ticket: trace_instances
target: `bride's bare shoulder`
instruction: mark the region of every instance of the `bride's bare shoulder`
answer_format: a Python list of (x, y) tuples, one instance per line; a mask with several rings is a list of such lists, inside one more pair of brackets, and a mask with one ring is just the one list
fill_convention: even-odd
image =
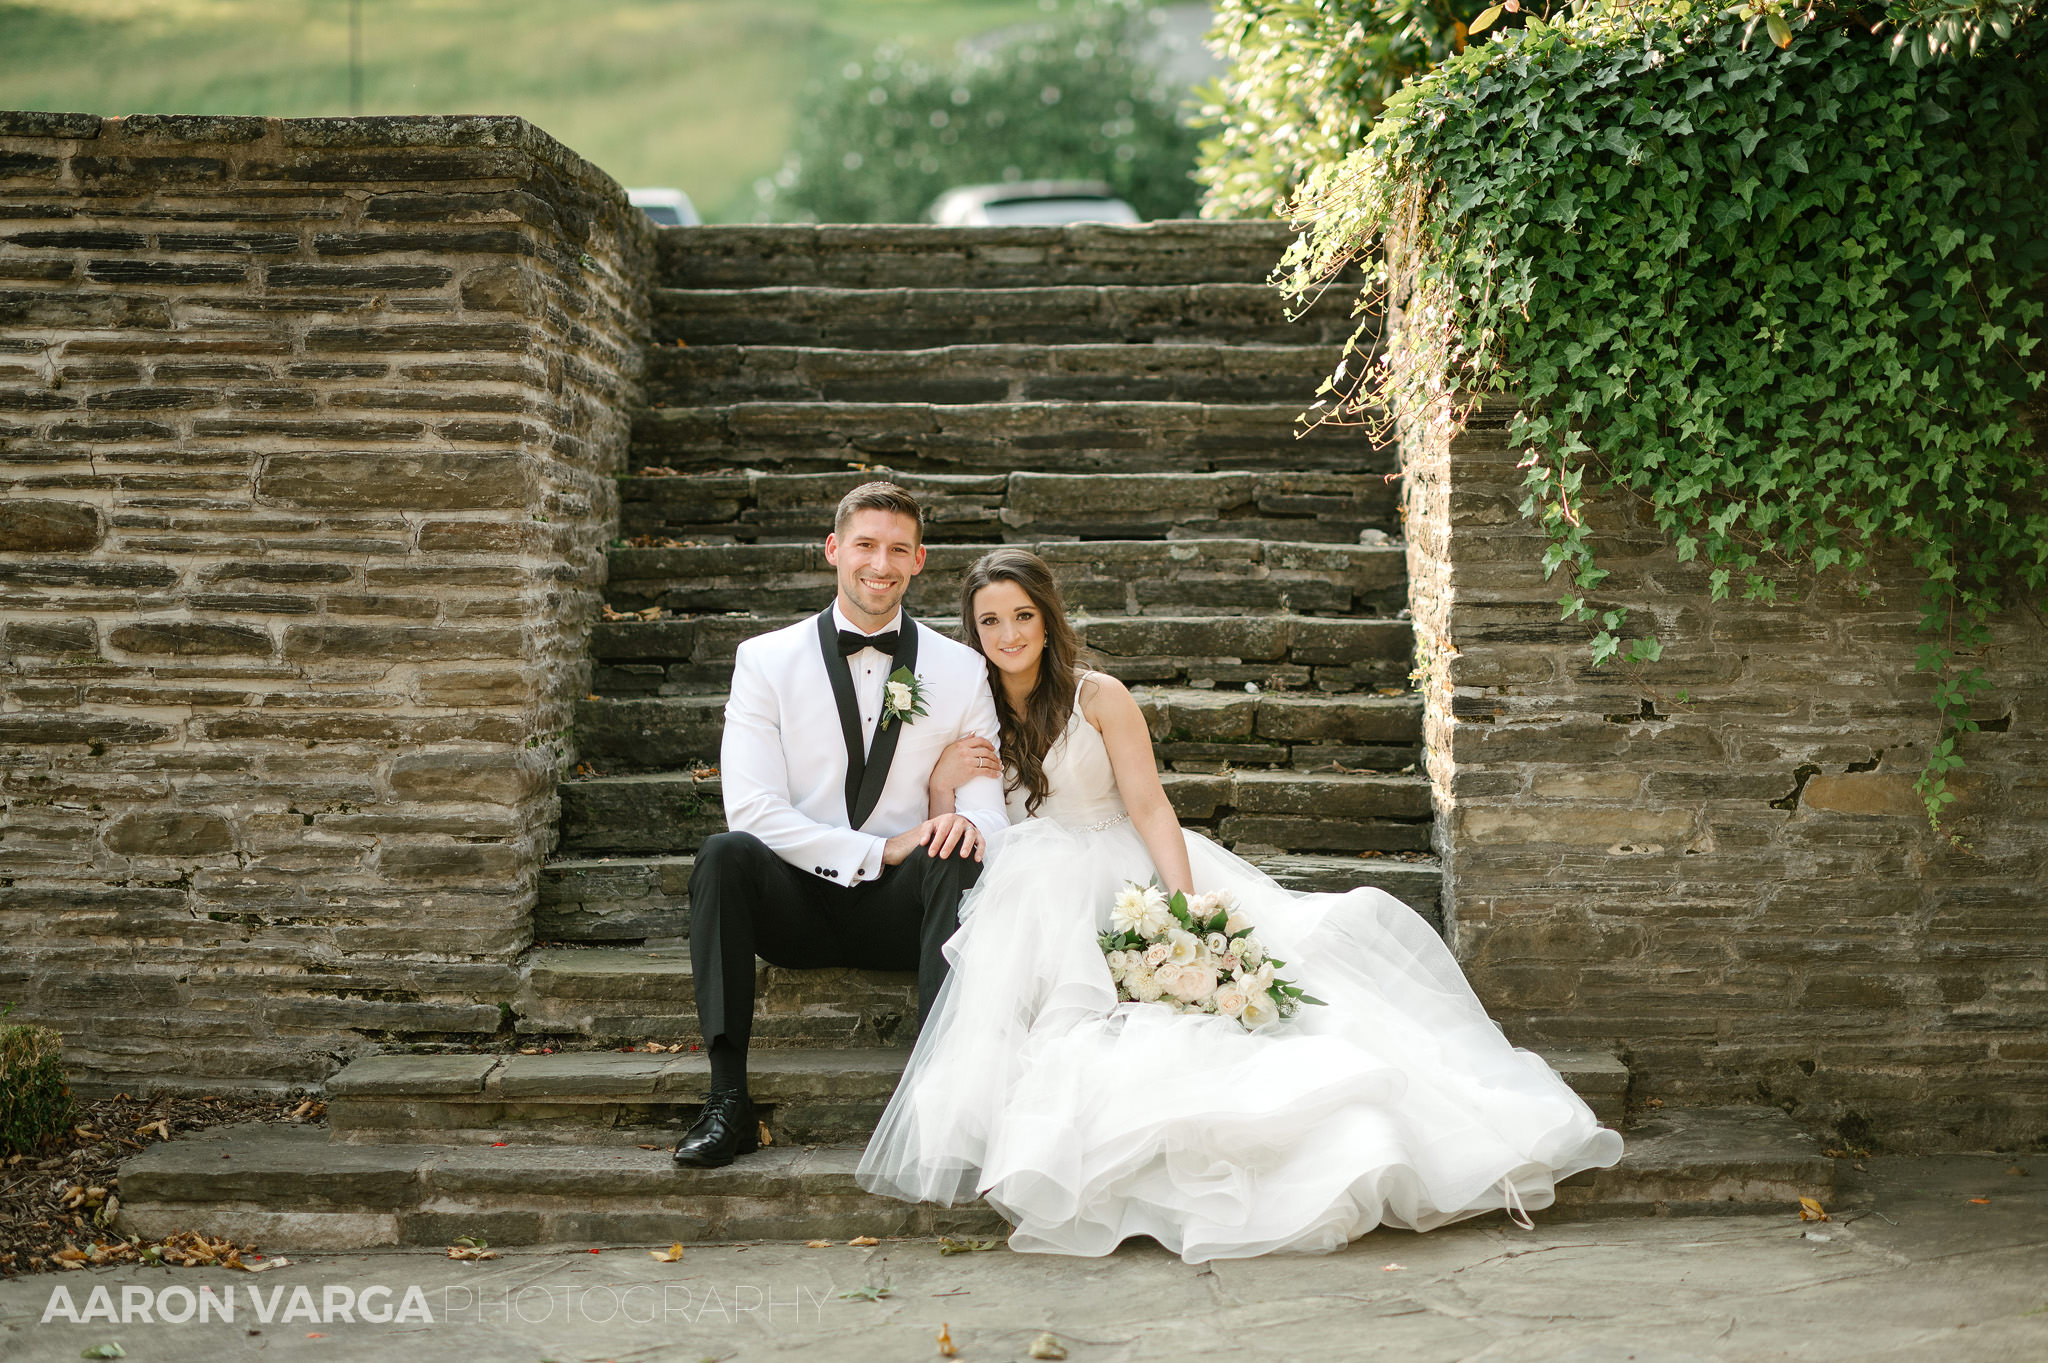
[(1137, 709), (1136, 701), (1123, 682), (1105, 673), (1089, 671), (1083, 674), (1078, 691), (1078, 701), (1083, 715), (1092, 726), (1101, 731), (1106, 720)]

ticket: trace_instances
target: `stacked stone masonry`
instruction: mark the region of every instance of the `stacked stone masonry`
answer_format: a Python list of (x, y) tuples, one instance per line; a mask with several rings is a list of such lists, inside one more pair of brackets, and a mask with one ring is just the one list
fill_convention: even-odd
[(496, 1032), (516, 991), (573, 703), (588, 689), (587, 647), (645, 350), (652, 230), (609, 179), (517, 118), (292, 119), (0, 115), (0, 849), (0, 997), (63, 1030), (74, 1074), (111, 1087), (144, 1079), (315, 1081), (377, 1036)]
[(1935, 732), (1930, 677), (1917, 674), (1919, 581), (1894, 558), (1861, 577), (1776, 573), (1778, 605), (1709, 599), (1706, 565), (1680, 562), (1634, 498), (1608, 494), (1585, 504), (1607, 578), (1600, 591), (1665, 644), (1657, 664), (1589, 668), (1586, 626), (1559, 622), (1558, 584), (1543, 577), (1541, 534), (1519, 517), (1522, 475), (1506, 437), (1512, 404), (1481, 406), (1463, 428), (1403, 431), (1408, 552), (1448, 931), (1479, 992), (1512, 1035), (1527, 1044), (1617, 1047), (1631, 1063), (1638, 1097), (1680, 1104), (1733, 1100), (1777, 1104), (1840, 1147), (2023, 1148), (2048, 1138), (2048, 634), (2036, 609), (2007, 611), (1979, 658), (1994, 686), (1972, 710), (1984, 730), (1962, 744), (1969, 764), (1944, 825), (1962, 846), (1932, 832), (1913, 786)]
[[(1643, 671), (1586, 669), (1583, 631), (1558, 623), (1496, 407), (1460, 432), (1406, 431), (1401, 461), (1359, 429), (1295, 433), (1294, 418), (1351, 330), (1341, 294), (1291, 323), (1259, 280), (1288, 240), (1279, 224), (1166, 223), (1126, 229), (649, 228), (605, 177), (516, 119), (176, 119), (7, 114), (0, 125), (0, 993), (59, 1028), (87, 1086), (306, 1084), (394, 1043), (592, 1047), (690, 1036), (686, 887), (695, 845), (719, 827), (719, 713), (737, 643), (823, 605), (832, 581), (817, 547), (844, 488), (886, 467), (931, 503), (932, 561), (911, 608), (948, 630), (956, 572), (990, 543), (1032, 544), (1054, 561), (1098, 664), (1139, 690), (1178, 812), (1300, 889), (1379, 885), (1443, 923), (1486, 1004), (1518, 1040), (1588, 1057), (1604, 1100), (1780, 1106), (1832, 1140), (1926, 1148), (2034, 1141), (2048, 1109), (2048, 969), (2038, 925), (2048, 846), (2041, 715), (2048, 651), (2037, 616), (2000, 620), (1952, 847), (1931, 836), (1909, 790), (1933, 723), (1913, 674), (1915, 587), (1886, 567), (1870, 600), (1788, 575), (1777, 607), (1718, 604), (1623, 502), (1595, 503), (1611, 593), (1658, 626), (1665, 660)], [(908, 1038), (906, 979), (764, 969), (762, 1037), (841, 1084), (867, 1048)]]

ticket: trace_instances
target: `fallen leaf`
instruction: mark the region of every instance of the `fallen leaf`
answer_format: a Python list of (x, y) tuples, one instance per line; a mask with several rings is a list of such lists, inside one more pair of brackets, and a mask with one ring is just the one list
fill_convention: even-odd
[(996, 1248), (1000, 1241), (993, 1239), (983, 1242), (956, 1239), (951, 1236), (939, 1236), (940, 1252), (942, 1256), (962, 1253), (990, 1251)]
[(1989, 1205), (1990, 1199), (1984, 1198), (1972, 1198), (1968, 1201), (1973, 1205)]
[(672, 1263), (681, 1261), (684, 1255), (684, 1247), (681, 1242), (674, 1242), (667, 1251), (648, 1251), (649, 1256), (660, 1262)]
[(1819, 1202), (1811, 1198), (1802, 1196), (1798, 1199), (1800, 1208), (1800, 1218), (1801, 1222), (1810, 1221), (1826, 1221), (1830, 1220), (1828, 1213)]
[(864, 1235), (849, 1240), (848, 1245), (854, 1247), (871, 1247), (879, 1244), (879, 1238)]
[(652, 1144), (642, 1144), (637, 1147), (643, 1150), (653, 1151), (662, 1148), (658, 1145)]
[(309, 1332), (304, 1336), (309, 1339), (326, 1338), (325, 1334), (317, 1332)]
[(764, 1121), (757, 1122), (759, 1143), (763, 1148), (772, 1146), (773, 1142), (772, 1134)]
[(503, 1148), (509, 1146), (509, 1142), (502, 1141), (492, 1142), (493, 1148)]
[(1031, 1358), (1046, 1360), (1065, 1360), (1068, 1356), (1068, 1351), (1052, 1333), (1048, 1332), (1040, 1335), (1033, 1340), (1027, 1351)]
[(1381, 1271), (1385, 1272), (1396, 1271), (1405, 1271), (1405, 1266), (1397, 1263), (1389, 1263), (1382, 1266)]
[(470, 1243), (459, 1241), (448, 1246), (446, 1251), (448, 1259), (475, 1261), (492, 1260), (498, 1257), (497, 1252), (486, 1248), (481, 1241)]
[(587, 1252), (594, 1255), (602, 1253), (600, 1248), (590, 1248)]
[(81, 1351), (81, 1357), (88, 1359), (114, 1359), (127, 1357), (125, 1351), (118, 1343), (112, 1342), (89, 1347)]
[(251, 1272), (261, 1272), (290, 1266), (291, 1260), (282, 1256), (276, 1256), (253, 1264), (245, 1263), (241, 1266)]
[(941, 1326), (936, 1338), (938, 1354), (942, 1357), (951, 1358), (958, 1357), (958, 1350), (951, 1339), (947, 1324), (942, 1322)]
[(2006, 1175), (2013, 1176), (2030, 1176), (2028, 1171), (2025, 1167), (2015, 1164), (2004, 1171)]
[(892, 1288), (893, 1278), (885, 1279), (884, 1285), (876, 1286), (872, 1284), (840, 1292), (836, 1295), (839, 1299), (854, 1300), (864, 1300), (877, 1303), (880, 1299), (893, 1295)]
[(833, 1246), (833, 1242), (826, 1240), (810, 1240), (805, 1243), (805, 1247), (814, 1249), (829, 1248)]

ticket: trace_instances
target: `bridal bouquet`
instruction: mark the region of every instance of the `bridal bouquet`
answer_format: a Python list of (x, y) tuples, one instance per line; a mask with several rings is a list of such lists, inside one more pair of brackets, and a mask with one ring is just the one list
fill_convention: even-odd
[(1234, 898), (1225, 891), (1189, 896), (1177, 891), (1169, 897), (1159, 885), (1128, 882), (1115, 898), (1111, 914), (1111, 930), (1098, 938), (1122, 1000), (1165, 1004), (1178, 1012), (1219, 1014), (1255, 1030), (1294, 1014), (1302, 1004), (1322, 1004), (1274, 972), (1284, 962), (1268, 957), (1251, 924), (1237, 912)]

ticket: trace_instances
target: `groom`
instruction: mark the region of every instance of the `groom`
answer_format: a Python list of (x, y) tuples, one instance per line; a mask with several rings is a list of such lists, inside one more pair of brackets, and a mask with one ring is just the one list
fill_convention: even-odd
[(837, 599), (821, 614), (739, 645), (726, 711), (720, 763), (728, 830), (704, 841), (691, 880), (691, 953), (699, 1019), (711, 1066), (711, 1090), (700, 1116), (673, 1151), (677, 1165), (717, 1168), (758, 1147), (756, 1117), (747, 1091), (746, 1058), (755, 1001), (756, 956), (792, 968), (846, 967), (918, 971), (920, 1019), (928, 1014), (947, 968), (940, 948), (957, 927), (957, 902), (978, 877), (986, 835), (1006, 825), (1000, 767), (957, 787), (956, 812), (929, 819), (927, 782), (944, 748), (970, 733), (997, 740), (997, 719), (981, 655), (905, 617), (900, 601), (925, 562), (920, 506), (908, 492), (887, 482), (856, 487), (839, 504), (824, 553), (837, 572)]

